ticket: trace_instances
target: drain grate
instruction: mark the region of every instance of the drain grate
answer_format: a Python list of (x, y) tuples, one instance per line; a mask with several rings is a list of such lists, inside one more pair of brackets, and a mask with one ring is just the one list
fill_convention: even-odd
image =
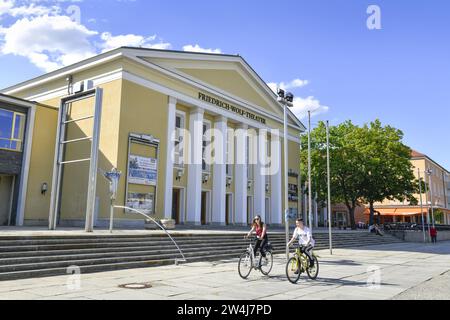
[(127, 284), (119, 285), (120, 288), (136, 290), (140, 290), (145, 289), (152, 288), (152, 285), (149, 283), (130, 283), (132, 284)]

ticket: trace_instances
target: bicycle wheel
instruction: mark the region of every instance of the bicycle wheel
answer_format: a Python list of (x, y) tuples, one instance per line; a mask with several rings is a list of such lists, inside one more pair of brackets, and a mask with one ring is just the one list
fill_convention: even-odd
[(319, 272), (319, 264), (318, 260), (316, 256), (313, 256), (314, 262), (314, 267), (310, 268), (309, 265), (309, 259), (308, 262), (308, 267), (306, 271), (307, 271), (308, 277), (312, 280), (313, 280), (317, 279)]
[(288, 262), (286, 266), (286, 274), (288, 279), (291, 283), (295, 284), (299, 281), (301, 273), (300, 262), (297, 257), (293, 257), (288, 260)]
[(262, 274), (268, 276), (271, 271), (273, 267), (273, 256), (271, 251), (267, 251), (266, 254), (266, 258), (263, 258), (262, 257), (260, 270)]
[(247, 279), (251, 272), (253, 268), (253, 263), (250, 252), (244, 252), (240, 257), (238, 265), (238, 271), (241, 278), (246, 279)]

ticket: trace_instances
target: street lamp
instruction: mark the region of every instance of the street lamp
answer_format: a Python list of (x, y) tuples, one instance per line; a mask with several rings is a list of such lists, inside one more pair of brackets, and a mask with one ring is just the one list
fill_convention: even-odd
[(287, 111), (288, 107), (293, 107), (294, 95), (288, 91), (287, 93), (282, 89), (278, 89), (278, 102), (283, 105), (284, 113), (284, 166), (285, 188), (285, 222), (286, 244), (286, 258), (289, 259), (289, 249), (287, 245), (289, 242), (289, 210), (288, 187), (289, 187), (288, 180), (288, 136), (287, 115)]
[(432, 173), (433, 175), (433, 170), (430, 168), (429, 167), (426, 171), (426, 173), (428, 176), (430, 191), (430, 202), (432, 217), (432, 224), (434, 229), (435, 227), (434, 211), (433, 200), (433, 188), (431, 182), (432, 184), (431, 177)]

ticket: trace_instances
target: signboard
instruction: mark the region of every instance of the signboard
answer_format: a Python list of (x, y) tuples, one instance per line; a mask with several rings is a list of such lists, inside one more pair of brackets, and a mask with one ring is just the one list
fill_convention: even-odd
[(137, 210), (141, 211), (146, 214), (150, 214), (153, 213), (154, 194), (148, 193), (137, 193), (129, 192), (127, 198), (127, 202), (126, 206)]
[(255, 114), (225, 102), (218, 99), (205, 94), (199, 92), (198, 97), (198, 99), (211, 104), (219, 107), (247, 118), (261, 123), (266, 125), (266, 119), (259, 116)]
[(148, 158), (135, 155), (130, 155), (129, 158), (128, 179), (128, 183), (135, 184), (151, 186), (157, 186), (157, 159), (152, 158)]

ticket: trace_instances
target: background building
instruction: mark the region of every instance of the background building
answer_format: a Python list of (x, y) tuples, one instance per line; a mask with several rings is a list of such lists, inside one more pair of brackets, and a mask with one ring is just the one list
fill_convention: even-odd
[[(450, 224), (449, 186), (450, 176), (450, 172), (426, 155), (413, 150), (411, 156), (411, 161), (414, 168), (415, 179), (419, 179), (419, 170), (421, 178), (427, 183), (427, 190), (423, 190), (422, 199), (424, 211), (423, 212), (425, 223), (432, 223), (431, 207), (433, 205), (435, 221), (439, 224)], [(377, 203), (374, 209), (380, 213), (381, 223), (390, 222), (407, 222), (422, 223), (422, 213), (420, 205), (420, 195), (416, 193), (415, 197), (419, 200), (419, 205), (412, 205), (407, 201), (401, 202), (394, 200), (387, 200), (382, 203)], [(368, 221), (368, 217), (370, 213), (369, 208), (364, 211), (365, 217), (363, 221)], [(431, 174), (426, 173), (428, 170)]]
[[(179, 223), (196, 224), (245, 225), (258, 213), (271, 224), (282, 224), (284, 219), (283, 138), (270, 130), (283, 130), (283, 110), (276, 96), (241, 56), (193, 53), (135, 48), (120, 48), (3, 90), (7, 94), (41, 103), (54, 108), (37, 108), (30, 122), (30, 138), (29, 171), (23, 176), (21, 208), (15, 221), (17, 225), (47, 225), (55, 217), (59, 226), (80, 226), (85, 224), (87, 212), (92, 212), (95, 226), (106, 226), (109, 222), (109, 183), (99, 175), (92, 175), (93, 147), (96, 140), (95, 131), (99, 131), (98, 165), (99, 173), (116, 167), (123, 172), (116, 203), (140, 209), (159, 219), (172, 218)], [(289, 168), (290, 211), (296, 213), (299, 207), (298, 187), (299, 135), (305, 128), (293, 114), (289, 112)], [(116, 221), (121, 226), (142, 226), (142, 218), (124, 210), (116, 210)], [(280, 168), (268, 176), (261, 174), (264, 163), (259, 158), (272, 160), (280, 164)], [(227, 162), (211, 165), (206, 159), (212, 146), (214, 159), (223, 155)], [(255, 134), (268, 136), (269, 144), (253, 138)], [(261, 155), (256, 162), (251, 158), (252, 150)], [(215, 129), (221, 134), (214, 137), (209, 129)], [(43, 192), (44, 185), (53, 192)], [(93, 185), (95, 197), (89, 196)], [(236, 136), (230, 140), (230, 132)], [(96, 118), (101, 120), (96, 127)]]

